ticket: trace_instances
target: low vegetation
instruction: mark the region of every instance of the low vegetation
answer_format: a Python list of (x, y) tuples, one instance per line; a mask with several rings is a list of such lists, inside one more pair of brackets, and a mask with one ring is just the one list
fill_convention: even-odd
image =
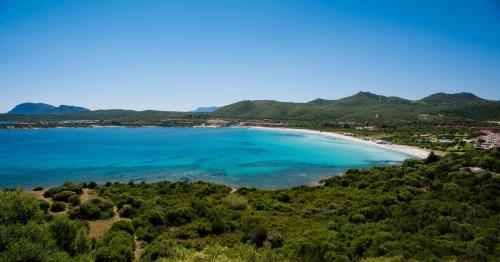
[[(48, 213), (48, 201), (33, 198), (20, 189), (6, 189), (0, 192), (0, 261), (131, 261), (135, 259), (142, 261), (403, 261), (411, 260), (494, 261), (500, 260), (500, 151), (496, 149), (467, 152), (440, 157), (433, 155), (423, 160), (409, 159), (400, 166), (380, 167), (350, 170), (344, 175), (327, 179), (318, 187), (303, 186), (279, 190), (261, 190), (250, 188), (240, 188), (234, 191), (227, 186), (200, 182), (114, 183), (97, 185), (68, 183), (46, 191), (46, 196), (67, 206), (68, 212), (64, 215)], [(110, 217), (120, 215), (121, 220), (109, 220), (114, 222), (108, 231), (100, 238), (89, 237), (90, 224)], [(78, 203), (68, 200), (75, 194), (80, 196), (84, 188), (94, 191), (94, 197)], [(466, 167), (481, 167), (472, 171)]]

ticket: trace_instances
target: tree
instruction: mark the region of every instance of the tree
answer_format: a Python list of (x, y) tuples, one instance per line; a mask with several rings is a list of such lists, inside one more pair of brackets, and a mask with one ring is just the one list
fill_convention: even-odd
[(86, 254), (90, 252), (92, 248), (92, 243), (88, 236), (88, 231), (86, 227), (80, 227), (78, 230), (72, 245), (73, 253), (76, 254)]
[(74, 221), (70, 220), (66, 218), (55, 218), (49, 225), (49, 230), (53, 238), (56, 242), (56, 245), (61, 249), (73, 255), (75, 250), (74, 251), (75, 240), (81, 226), (80, 224)]
[(40, 203), (34, 198), (27, 195), (21, 190), (15, 190), (13, 191), (4, 191), (0, 192), (0, 224), (12, 224), (16, 223), (25, 224), (31, 221), (38, 223), (42, 222), (43, 216), (43, 212), (40, 208)]
[(133, 260), (134, 256), (134, 241), (133, 236), (126, 232), (121, 230), (111, 231), (107, 233), (104, 238), (104, 246), (98, 248), (94, 254), (95, 262), (109, 262), (113, 261), (122, 262), (128, 262)]
[(439, 156), (435, 155), (435, 154), (432, 150), (429, 155), (427, 157), (424, 162), (427, 164), (430, 164), (436, 162), (440, 159)]
[(64, 202), (57, 201), (53, 201), (50, 208), (50, 211), (55, 212), (60, 212), (65, 210), (66, 208), (66, 206)]

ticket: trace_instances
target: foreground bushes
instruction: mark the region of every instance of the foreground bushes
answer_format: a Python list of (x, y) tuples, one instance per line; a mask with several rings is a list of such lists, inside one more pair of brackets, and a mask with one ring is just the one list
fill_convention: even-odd
[(0, 224), (25, 224), (31, 221), (38, 223), (42, 221), (44, 212), (40, 208), (40, 202), (33, 198), (26, 195), (23, 191), (19, 190), (12, 191), (0, 191)]
[(86, 224), (78, 221), (72, 221), (65, 218), (58, 218), (49, 222), (44, 220), (44, 211), (40, 207), (40, 202), (20, 190), (13, 191), (0, 191), (0, 261), (91, 261), (91, 257), (89, 253), (91, 250), (91, 242), (88, 237)]
[(114, 224), (112, 228), (105, 236), (102, 242), (98, 243), (97, 248), (94, 254), (95, 261), (98, 262), (132, 261), (134, 258), (134, 247), (135, 249), (134, 239), (133, 235), (126, 231), (121, 230), (123, 225), (117, 226)]
[(77, 219), (92, 220), (101, 219), (107, 219), (113, 217), (113, 204), (111, 201), (99, 198), (94, 198), (75, 207), (71, 209), (68, 213), (71, 219)]

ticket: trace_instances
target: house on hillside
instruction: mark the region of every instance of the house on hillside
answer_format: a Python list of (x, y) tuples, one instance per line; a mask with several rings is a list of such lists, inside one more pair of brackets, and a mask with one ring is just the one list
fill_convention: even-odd
[(462, 171), (466, 171), (476, 174), (484, 173), (488, 171), (484, 169), (483, 169), (480, 167), (474, 166), (476, 167), (463, 167), (459, 169)]

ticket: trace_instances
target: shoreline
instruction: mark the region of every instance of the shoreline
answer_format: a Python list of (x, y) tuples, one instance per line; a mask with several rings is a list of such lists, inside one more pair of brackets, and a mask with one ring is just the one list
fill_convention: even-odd
[(298, 128), (288, 128), (266, 127), (251, 126), (247, 127), (234, 127), (237, 128), (244, 128), (255, 129), (270, 130), (286, 132), (296, 132), (306, 134), (319, 135), (339, 139), (355, 142), (361, 143), (378, 147), (402, 153), (422, 159), (426, 158), (430, 153), (430, 151), (422, 148), (412, 146), (396, 144), (380, 144), (372, 140), (366, 140), (361, 138), (349, 136), (338, 133), (326, 131), (320, 131), (308, 129)]

